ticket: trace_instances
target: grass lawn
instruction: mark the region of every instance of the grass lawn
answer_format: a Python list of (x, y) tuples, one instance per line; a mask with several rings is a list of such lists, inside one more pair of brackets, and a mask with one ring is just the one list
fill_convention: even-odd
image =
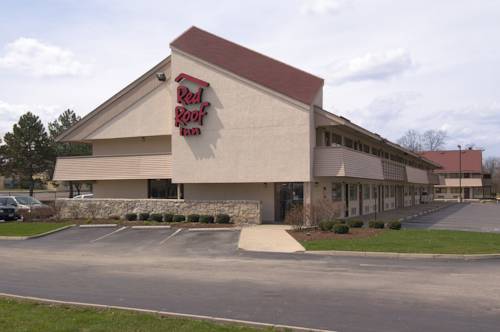
[[(171, 331), (182, 332), (195, 331), (200, 332), (211, 331), (215, 332), (224, 331), (239, 331), (243, 332), (262, 331), (258, 329), (233, 325), (225, 325), (203, 321), (162, 317), (158, 315), (132, 312), (121, 310), (85, 308), (61, 305), (54, 305), (0, 298), (0, 331), (7, 332), (22, 332), (41, 331), (60, 332), (65, 331), (72, 332), (76, 331), (87, 332), (140, 332)], [(268, 329), (265, 331), (274, 331)]]
[(30, 236), (43, 233), (62, 227), (66, 226), (68, 224), (62, 223), (36, 222), (10, 222), (6, 223), (0, 223), (0, 236)]
[(306, 250), (329, 250), (352, 251), (393, 252), (402, 253), (421, 253), (444, 254), (481, 254), (500, 253), (500, 234), (496, 233), (488, 233), (442, 230), (387, 230), (375, 236), (366, 238), (344, 239), (326, 239), (322, 240), (300, 241)]

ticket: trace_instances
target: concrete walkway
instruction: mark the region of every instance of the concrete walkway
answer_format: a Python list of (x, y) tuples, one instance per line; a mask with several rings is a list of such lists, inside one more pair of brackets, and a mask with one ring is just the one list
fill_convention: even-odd
[(270, 252), (289, 253), (305, 251), (304, 247), (291, 236), (287, 231), (292, 226), (284, 225), (258, 225), (246, 227), (241, 230), (238, 248), (247, 251)]

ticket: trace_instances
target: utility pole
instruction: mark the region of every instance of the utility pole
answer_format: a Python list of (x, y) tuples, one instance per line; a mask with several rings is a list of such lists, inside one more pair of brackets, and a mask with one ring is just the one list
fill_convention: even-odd
[(460, 192), (459, 201), (461, 204), (462, 200), (462, 167), (461, 158), (461, 145), (458, 145), (459, 151), (459, 184)]

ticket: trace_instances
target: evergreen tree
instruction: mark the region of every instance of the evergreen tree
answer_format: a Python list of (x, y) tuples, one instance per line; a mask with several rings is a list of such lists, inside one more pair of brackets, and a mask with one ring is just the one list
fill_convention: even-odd
[(39, 117), (30, 112), (21, 116), (17, 124), (13, 125), (13, 130), (4, 136), (4, 144), (1, 148), (0, 154), (1, 170), (3, 175), (18, 177), (20, 180), (28, 182), (30, 196), (32, 196), (36, 180), (34, 176), (46, 173), (52, 168), (55, 152), (54, 154), (53, 146)]

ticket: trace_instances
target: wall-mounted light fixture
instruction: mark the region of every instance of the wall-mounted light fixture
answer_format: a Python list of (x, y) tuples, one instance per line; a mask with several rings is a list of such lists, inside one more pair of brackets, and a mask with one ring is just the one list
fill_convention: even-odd
[(158, 80), (163, 82), (166, 81), (166, 76), (164, 72), (160, 72), (156, 73), (156, 76)]

